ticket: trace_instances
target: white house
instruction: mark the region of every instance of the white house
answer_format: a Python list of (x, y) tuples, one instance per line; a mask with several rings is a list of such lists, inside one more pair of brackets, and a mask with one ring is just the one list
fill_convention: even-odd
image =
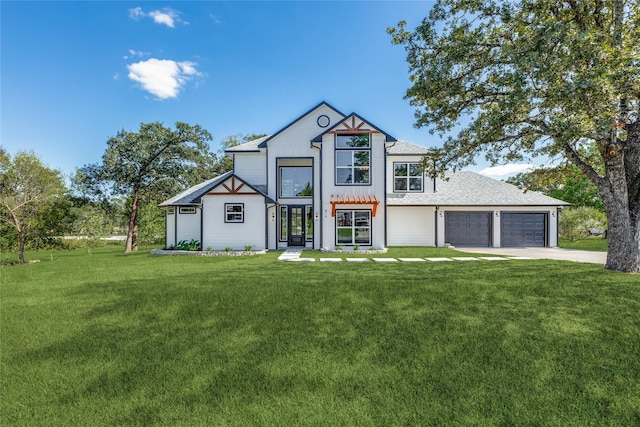
[(514, 186), (471, 172), (450, 173), (443, 179), (430, 180), (420, 169), (419, 162), (428, 150), (424, 147), (396, 139), (355, 113), (345, 115), (324, 101), (273, 134), (229, 149), (226, 153), (233, 156), (234, 170), (193, 187), (160, 204), (166, 215), (166, 247), (172, 247), (182, 240), (199, 240), (203, 249), (222, 250), (226, 248), (241, 249), (249, 245), (255, 250), (302, 246), (315, 249), (358, 246), (362, 248), (397, 246), (475, 246), (483, 247), (520, 246), (557, 246), (558, 208), (568, 203), (534, 192), (524, 192)]

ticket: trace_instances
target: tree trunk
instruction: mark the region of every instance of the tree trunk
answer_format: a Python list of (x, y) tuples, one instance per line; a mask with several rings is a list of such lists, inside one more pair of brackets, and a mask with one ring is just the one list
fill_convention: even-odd
[(607, 173), (604, 182), (605, 187), (599, 188), (601, 196), (605, 205), (608, 223), (607, 237), (608, 241), (608, 251), (605, 269), (633, 273), (640, 273), (640, 224), (639, 219), (635, 218), (631, 210), (627, 180), (624, 163), (624, 154), (620, 153), (616, 156), (606, 156), (605, 161)]
[(138, 238), (138, 219), (139, 201), (138, 190), (136, 189), (133, 194), (132, 199), (132, 203), (131, 212), (129, 218), (127, 238), (126, 242), (125, 253), (135, 252), (138, 248), (137, 242)]
[(20, 229), (18, 233), (19, 237), (19, 243), (18, 260), (19, 264), (24, 264), (25, 262), (24, 256), (25, 240), (24, 232)]

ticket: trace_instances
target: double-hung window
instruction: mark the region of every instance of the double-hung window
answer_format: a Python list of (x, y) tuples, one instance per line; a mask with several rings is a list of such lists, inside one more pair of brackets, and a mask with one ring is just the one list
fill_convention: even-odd
[(423, 174), (422, 169), (419, 163), (405, 163), (394, 163), (394, 192), (423, 192)]
[(370, 168), (371, 158), (370, 134), (357, 134), (355, 135), (336, 135), (336, 142), (335, 150), (336, 182), (337, 185), (369, 185), (371, 182)]
[(359, 244), (363, 244), (367, 245), (371, 244), (371, 211), (367, 210), (338, 210), (336, 213), (336, 243), (350, 245)]

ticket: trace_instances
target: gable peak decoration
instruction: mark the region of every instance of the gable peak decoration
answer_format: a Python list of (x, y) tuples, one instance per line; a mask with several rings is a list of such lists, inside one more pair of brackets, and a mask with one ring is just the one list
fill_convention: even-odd
[(370, 126), (362, 119), (354, 115), (352, 115), (344, 120), (328, 133), (339, 134), (380, 133), (378, 130), (374, 129)]

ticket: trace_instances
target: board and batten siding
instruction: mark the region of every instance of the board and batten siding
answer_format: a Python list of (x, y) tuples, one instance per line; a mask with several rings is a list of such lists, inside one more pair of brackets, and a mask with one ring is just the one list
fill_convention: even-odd
[(388, 246), (435, 246), (435, 208), (428, 206), (389, 206), (387, 209), (388, 222), (387, 223), (387, 242)]
[(234, 173), (250, 184), (255, 185), (265, 185), (267, 180), (266, 163), (266, 155), (263, 151), (258, 153), (236, 153), (234, 156)]
[[(167, 209), (165, 212), (166, 222), (166, 244), (165, 242), (167, 248), (174, 247), (177, 242), (175, 241), (176, 235), (176, 227), (175, 229), (176, 221), (176, 212), (177, 208), (173, 207)], [(173, 214), (168, 213), (169, 209), (173, 209)]]
[[(264, 196), (256, 194), (226, 196), (220, 195), (208, 195), (202, 198), (203, 208), (205, 219), (202, 225), (203, 230), (202, 237), (204, 250), (209, 248), (219, 251), (229, 247), (235, 250), (244, 250), (245, 246), (251, 245), (253, 250), (265, 250), (265, 208)], [(226, 214), (225, 207), (227, 203), (244, 204), (244, 222), (233, 223), (225, 222)]]
[(194, 213), (180, 213), (180, 207), (175, 207), (176, 223), (176, 244), (183, 240), (189, 241), (194, 240), (200, 241), (200, 232), (201, 216), (202, 210), (197, 206)]

